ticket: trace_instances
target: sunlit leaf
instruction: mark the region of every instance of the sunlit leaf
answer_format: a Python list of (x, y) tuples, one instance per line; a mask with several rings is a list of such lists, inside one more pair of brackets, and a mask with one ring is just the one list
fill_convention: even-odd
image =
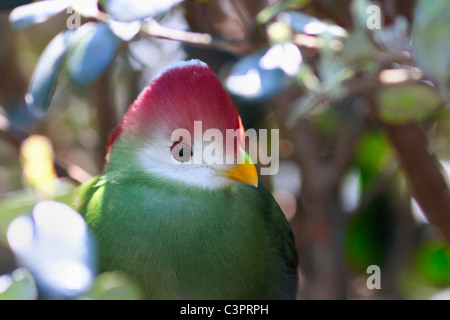
[(118, 37), (124, 41), (129, 41), (139, 32), (141, 27), (141, 23), (139, 21), (129, 22), (131, 23), (125, 22), (120, 22), (112, 20), (108, 22), (111, 29), (114, 34)]
[(413, 121), (420, 121), (424, 119), (437, 109), (441, 103), (439, 96), (433, 88), (425, 84), (413, 83), (405, 83), (401, 84), (393, 85), (381, 88), (378, 98), (378, 108), (380, 117), (387, 122), (396, 123), (403, 123)]
[(54, 198), (56, 190), (56, 180), (57, 176), (53, 167), (54, 161), (54, 157), (52, 145), (49, 139), (43, 136), (37, 135), (31, 135), (22, 143), (21, 150), (21, 157), (23, 170), (22, 171), (25, 183), (34, 187), (39, 194), (46, 198)]
[(283, 43), (291, 40), (292, 38), (292, 31), (289, 26), (284, 23), (280, 21), (278, 21), (271, 23), (267, 28), (267, 34), (270, 41), (270, 43)]
[(347, 37), (347, 31), (339, 26), (322, 21), (316, 18), (301, 12), (293, 11), (288, 11), (283, 13), (279, 16), (279, 20), (283, 21), (291, 26), (292, 30), (297, 33), (301, 33), (313, 35), (317, 35), (325, 33), (329, 33), (334, 36), (339, 37)]
[(95, 280), (90, 290), (81, 297), (83, 299), (106, 300), (137, 300), (141, 299), (141, 294), (136, 284), (123, 274), (119, 272), (116, 271), (112, 272), (108, 272), (100, 274)]
[(9, 19), (11, 23), (14, 28), (23, 28), (32, 24), (40, 23), (44, 22), (53, 16), (61, 12), (70, 6), (71, 0), (54, 0), (52, 1), (42, 1), (31, 3), (26, 5), (20, 6), (12, 10), (10, 14)]
[(34, 277), (41, 297), (52, 299), (74, 298), (89, 289), (95, 272), (94, 256), (95, 252), (87, 227), (83, 218), (67, 205), (53, 201), (41, 201), (33, 209), (32, 216), (21, 216), (15, 219), (10, 225), (7, 232), (8, 243), (18, 259), (18, 263), (28, 269)]
[(73, 0), (71, 4), (72, 7), (75, 11), (84, 16), (91, 17), (95, 17), (98, 13), (99, 12), (98, 7), (98, 1), (96, 0)]
[(236, 63), (226, 81), (226, 85), (229, 91), (233, 94), (244, 99), (259, 101), (268, 99), (281, 91), (298, 72), (302, 62), (302, 57), (298, 48), (294, 45), (290, 43), (277, 44), (269, 48), (245, 57)]
[(50, 107), (52, 98), (56, 87), (59, 73), (66, 53), (71, 41), (73, 34), (74, 34), (72, 30), (68, 30), (58, 34), (47, 46), (41, 55), (33, 72), (26, 97), (25, 96), (26, 102), (31, 111), (37, 116), (41, 117), (45, 115)]
[(108, 24), (102, 23), (86, 23), (76, 33), (73, 45), (69, 49), (66, 61), (66, 68), (69, 79), (77, 85), (81, 87), (86, 87), (95, 81), (106, 69), (111, 63), (115, 57), (116, 51), (122, 41), (113, 33)]
[(0, 300), (36, 300), (38, 295), (36, 287), (35, 282), (31, 274), (27, 270), (23, 268), (19, 268), (14, 271), (10, 274), (0, 276)]
[(170, 9), (184, 0), (173, 0), (153, 1), (131, 0), (105, 0), (105, 6), (106, 10), (115, 20), (123, 22), (130, 22), (145, 19), (145, 18), (158, 16), (165, 13), (170, 10)]

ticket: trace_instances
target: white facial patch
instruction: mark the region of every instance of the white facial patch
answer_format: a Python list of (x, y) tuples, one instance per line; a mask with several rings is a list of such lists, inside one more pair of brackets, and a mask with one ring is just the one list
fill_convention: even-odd
[(189, 185), (207, 189), (217, 189), (226, 187), (233, 183), (230, 179), (217, 175), (217, 171), (218, 167), (204, 163), (196, 164), (192, 161), (183, 162), (175, 160), (170, 149), (173, 143), (165, 138), (156, 138), (151, 142), (147, 143), (140, 151), (138, 161), (144, 170), (150, 173)]

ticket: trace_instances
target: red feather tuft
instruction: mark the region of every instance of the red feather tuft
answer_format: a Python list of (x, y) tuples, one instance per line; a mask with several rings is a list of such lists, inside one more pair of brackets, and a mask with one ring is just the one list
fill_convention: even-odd
[(122, 124), (120, 124), (120, 125), (116, 127), (110, 135), (109, 138), (106, 148), (106, 154), (108, 154), (112, 146), (115, 142), (120, 136), (122, 132)]
[(162, 131), (170, 134), (173, 130), (181, 128), (186, 129), (193, 133), (194, 121), (202, 121), (203, 132), (211, 128), (215, 128), (221, 130), (225, 138), (226, 129), (230, 129), (243, 131), (241, 122), (235, 106), (223, 88), (219, 80), (209, 66), (197, 60), (186, 61), (171, 67), (154, 79), (150, 85), (146, 87), (129, 109), (122, 122), (112, 133), (107, 147), (108, 151), (115, 142), (125, 133), (145, 138), (151, 138), (153, 133)]

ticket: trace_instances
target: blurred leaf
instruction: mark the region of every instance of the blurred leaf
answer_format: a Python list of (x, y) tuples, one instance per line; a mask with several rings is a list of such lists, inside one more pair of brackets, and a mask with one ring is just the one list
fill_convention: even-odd
[(108, 272), (100, 274), (95, 280), (92, 286), (88, 292), (81, 297), (83, 299), (106, 300), (138, 300), (142, 298), (140, 292), (135, 284), (123, 274), (117, 271), (112, 272)]
[(33, 277), (25, 268), (17, 269), (10, 274), (0, 276), (0, 300), (33, 300), (37, 299), (37, 291), (35, 283)]
[(267, 33), (269, 40), (271, 44), (279, 43), (283, 43), (291, 40), (292, 38), (292, 31), (289, 26), (284, 23), (280, 21), (278, 21), (271, 23), (267, 28)]
[(7, 232), (8, 243), (16, 256), (19, 264), (28, 269), (34, 277), (41, 297), (49, 299), (64, 299), (77, 297), (88, 289), (92, 282), (95, 271), (95, 249), (84, 220), (81, 216), (67, 205), (53, 201), (41, 201), (33, 209), (32, 216), (21, 216), (15, 219), (10, 225)]
[(314, 17), (308, 15), (301, 12), (293, 11), (287, 11), (280, 14), (278, 19), (282, 21), (291, 26), (292, 30), (297, 33), (301, 33), (313, 35), (317, 35), (325, 33), (328, 33), (336, 37), (347, 37), (347, 31), (341, 27), (337, 25), (327, 23), (320, 20)]
[(282, 11), (286, 10), (287, 9), (298, 9), (309, 3), (312, 0), (288, 0), (286, 1), (279, 1), (274, 3), (270, 5), (265, 8), (257, 15), (256, 20), (258, 23), (262, 24), (266, 23), (276, 15)]
[(115, 20), (110, 20), (108, 23), (113, 33), (118, 37), (124, 41), (129, 41), (139, 32), (141, 27), (141, 23), (138, 21), (130, 22), (130, 23), (114, 21)]
[(58, 34), (47, 46), (41, 55), (33, 72), (26, 97), (26, 101), (29, 108), (35, 115), (40, 117), (45, 115), (49, 109), (56, 86), (61, 66), (68, 48), (70, 44), (74, 33), (73, 30), (68, 30)]
[(368, 0), (352, 0), (350, 7), (350, 8), (352, 15), (354, 28), (352, 29), (356, 30), (360, 29), (361, 30), (367, 30), (367, 20), (369, 16), (368, 15), (367, 11), (368, 7), (372, 5), (372, 2)]
[(413, 82), (382, 87), (378, 96), (378, 108), (380, 117), (386, 122), (397, 123), (403, 123), (413, 121), (420, 121), (424, 119), (437, 109), (441, 103), (440, 98), (433, 88), (427, 85)]
[(12, 10), (10, 14), (9, 19), (12, 24), (13, 28), (23, 28), (32, 24), (40, 23), (44, 22), (53, 16), (64, 10), (70, 6), (71, 0), (64, 0), (50, 1), (41, 1), (32, 3), (18, 7)]
[(328, 105), (328, 99), (325, 99), (326, 95), (320, 92), (309, 91), (303, 95), (298, 99), (293, 102), (292, 110), (287, 120), (286, 126), (293, 127), (298, 120), (300, 118), (307, 115), (313, 109), (320, 105)]
[(53, 167), (54, 159), (53, 148), (49, 139), (43, 136), (37, 135), (31, 135), (22, 143), (21, 150), (21, 157), (23, 169), (22, 173), (26, 183), (34, 187), (38, 194), (45, 198), (54, 198), (56, 190), (56, 182), (57, 176)]
[(105, 0), (105, 6), (106, 10), (115, 20), (123, 22), (130, 22), (145, 19), (145, 18), (158, 16), (163, 14), (170, 10), (170, 9), (184, 0), (155, 0), (151, 1), (133, 0)]
[(379, 132), (368, 132), (362, 136), (358, 144), (356, 151), (356, 155), (355, 159), (359, 167), (365, 170), (374, 171), (381, 171), (387, 163), (387, 161), (391, 152), (389, 142), (385, 136)]
[(450, 285), (450, 248), (443, 243), (435, 242), (431, 242), (424, 245), (418, 250), (416, 258), (416, 264), (418, 271), (422, 277), (434, 285)]
[(331, 101), (335, 101), (344, 97), (346, 93), (341, 84), (341, 83), (354, 75), (354, 71), (346, 66), (343, 61), (328, 52), (324, 52), (318, 67), (320, 76), (320, 80), (315, 76), (311, 69), (304, 65), (300, 69), (299, 78), (300, 82), (310, 90), (294, 102), (292, 110), (288, 119), (287, 120), (287, 126), (292, 127), (299, 118), (305, 116), (313, 109), (319, 106), (328, 106)]
[(390, 230), (389, 214), (386, 202), (383, 198), (376, 200), (369, 208), (350, 217), (345, 240), (345, 252), (350, 266), (356, 271), (361, 273), (365, 273), (368, 266), (373, 265), (381, 266), (385, 258), (387, 246), (387, 241)]
[(414, 15), (414, 19), (413, 23), (415, 29), (424, 29), (428, 27), (435, 22), (441, 23), (441, 22), (449, 21), (445, 19), (447, 17), (449, 4), (448, 1), (442, 0), (435, 0), (431, 1), (423, 0), (418, 0), (415, 8)]
[(368, 190), (370, 192), (373, 183), (377, 181), (378, 178), (394, 155), (388, 140), (385, 136), (378, 131), (373, 132), (369, 131), (360, 137), (355, 154), (355, 165), (360, 169), (360, 182), (363, 193)]
[(99, 12), (98, 7), (98, 1), (96, 0), (74, 0), (71, 5), (74, 10), (80, 14), (87, 17), (95, 17), (98, 13)]
[(435, 287), (430, 286), (430, 283), (421, 276), (416, 267), (414, 263), (408, 263), (406, 267), (402, 268), (399, 273), (398, 280), (399, 291), (404, 300), (421, 300), (430, 299), (434, 295), (438, 293)]
[(330, 99), (337, 100), (342, 98), (348, 93), (343, 89), (342, 83), (346, 80), (350, 79), (356, 73), (353, 69), (346, 65), (344, 61), (334, 56), (335, 55), (331, 56), (324, 53), (322, 58), (319, 62), (318, 68), (320, 78), (322, 82), (322, 86), (321, 91), (326, 94)]
[(450, 87), (449, 83), (450, 65), (450, 41), (447, 40), (450, 38), (450, 3), (446, 0), (439, 0), (429, 1), (419, 0), (415, 8), (414, 17), (411, 35), (413, 55), (418, 64), (426, 74), (437, 82), (444, 97), (450, 102)]
[[(0, 198), (0, 242), (6, 243), (6, 238), (7, 228), (14, 219), (22, 215), (30, 213), (37, 201), (35, 192), (30, 188), (25, 188), (7, 194), (1, 197)], [(58, 202), (62, 202), (66, 204), (71, 204), (73, 199), (73, 186), (67, 180), (61, 179), (56, 180), (56, 193), (55, 197)]]
[(262, 101), (268, 99), (278, 93), (287, 86), (290, 81), (298, 72), (302, 62), (302, 57), (299, 49), (294, 45), (290, 43), (284, 43), (282, 44), (277, 44), (269, 48), (245, 57), (235, 64), (226, 80), (226, 86), (231, 93), (241, 98), (256, 101)]
[(361, 30), (357, 30), (357, 31), (350, 33), (348, 37), (344, 41), (344, 47), (340, 55), (347, 65), (359, 60), (366, 59), (372, 59), (374, 52), (376, 52), (376, 48), (372, 41), (368, 37), (366, 33)]
[(340, 115), (338, 108), (330, 107), (330, 102), (326, 100), (320, 102), (316, 110), (308, 117), (320, 133), (331, 138), (335, 136), (336, 132), (341, 124), (342, 118)]
[(85, 23), (76, 33), (72, 46), (69, 48), (66, 61), (66, 69), (70, 80), (80, 87), (86, 87), (93, 83), (106, 69), (111, 63), (115, 57), (116, 51), (122, 41), (113, 33), (108, 24), (102, 23)]
[(376, 42), (381, 45), (388, 51), (395, 52), (400, 52), (408, 49), (410, 44), (409, 31), (409, 24), (407, 19), (403, 16), (396, 16), (393, 22), (388, 27), (384, 27), (380, 29), (373, 29), (373, 37)]

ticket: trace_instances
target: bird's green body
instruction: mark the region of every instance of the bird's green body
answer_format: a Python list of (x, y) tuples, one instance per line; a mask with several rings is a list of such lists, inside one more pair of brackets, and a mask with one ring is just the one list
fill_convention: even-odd
[(188, 187), (181, 183), (150, 175), (142, 170), (133, 155), (139, 141), (124, 140), (117, 143), (112, 152), (110, 164), (103, 174), (80, 187), (75, 207), (84, 215), (98, 242), (100, 271), (120, 270), (131, 276), (142, 287), (145, 297), (151, 299), (291, 299), (295, 297), (297, 285), (296, 266), (296, 255), (290, 228), (281, 210), (270, 194), (261, 185), (257, 188), (236, 182), (224, 190), (209, 190), (196, 187)]
[[(100, 271), (119, 270), (132, 277), (142, 289), (146, 299), (295, 299), (297, 287), (297, 257), (290, 227), (274, 198), (258, 182), (257, 170), (252, 162), (236, 163), (238, 159), (250, 160), (244, 146), (245, 132), (234, 104), (211, 69), (204, 63), (194, 60), (173, 66), (154, 79), (131, 106), (120, 125), (111, 135), (104, 172), (90, 182), (80, 187), (74, 206), (85, 218), (96, 238), (98, 246)], [(222, 136), (230, 129), (237, 134), (236, 139), (224, 149), (223, 139), (215, 137), (213, 146), (226, 152), (214, 152), (214, 156), (195, 162), (207, 149), (202, 138), (196, 135), (196, 125), (201, 122), (200, 134), (212, 130)], [(224, 158), (233, 160), (232, 164), (221, 162)], [(183, 136), (173, 134), (183, 129)], [(190, 139), (186, 132), (195, 139)]]

